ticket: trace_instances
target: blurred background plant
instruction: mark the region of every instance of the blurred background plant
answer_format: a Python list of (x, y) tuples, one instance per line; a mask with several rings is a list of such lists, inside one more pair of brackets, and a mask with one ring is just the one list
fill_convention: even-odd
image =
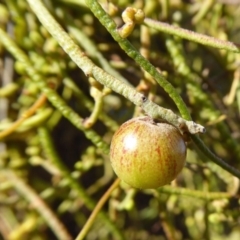
[[(108, 155), (108, 150), (112, 135), (125, 120), (143, 113), (141, 109), (122, 96), (101, 85), (92, 77), (86, 76), (59, 46), (57, 42), (42, 25), (26, 1), (0, 1), (0, 85), (0, 173), (0, 239), (16, 240), (25, 239), (37, 240), (48, 239), (74, 239), (85, 224), (96, 204), (112, 183), (116, 177), (111, 168)], [(169, 240), (194, 239), (240, 239), (239, 179), (209, 160), (194, 144), (189, 142), (186, 167), (174, 182), (157, 190), (146, 190), (142, 191), (130, 188), (122, 183), (112, 193), (107, 203), (95, 220), (91, 229), (85, 238), (90, 240), (99, 239), (165, 239)], [(139, 52), (154, 65), (159, 72), (171, 83), (183, 99), (194, 121), (206, 127), (207, 132), (201, 137), (210, 150), (236, 169), (240, 169), (240, 65), (239, 53), (227, 50), (222, 50), (183, 39), (154, 29), (147, 19), (141, 26), (136, 24), (128, 39)], [(134, 88), (162, 107), (172, 110), (179, 115), (176, 105), (169, 95), (158, 85), (153, 77), (142, 69), (138, 64), (123, 51), (86, 5), (84, 1), (76, 0), (45, 0), (44, 4), (57, 21), (95, 64), (127, 85)], [(127, 7), (141, 8), (147, 17), (196, 32), (208, 35), (220, 40), (235, 42), (239, 41), (240, 23), (239, 18), (240, 10), (239, 1), (187, 1), (169, 0), (153, 1), (136, 0), (108, 1), (99, 1), (104, 9), (120, 28), (125, 23), (120, 16)]]

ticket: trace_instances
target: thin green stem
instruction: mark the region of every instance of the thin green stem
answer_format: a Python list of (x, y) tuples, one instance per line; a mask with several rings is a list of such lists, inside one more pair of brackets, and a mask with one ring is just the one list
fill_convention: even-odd
[(208, 36), (178, 27), (165, 23), (147, 18), (145, 18), (144, 23), (145, 25), (155, 29), (162, 32), (180, 37), (203, 45), (220, 49), (224, 49), (228, 51), (240, 53), (240, 45), (232, 42), (220, 40), (213, 37)]
[(10, 96), (16, 92), (19, 88), (19, 85), (16, 83), (10, 82), (12, 83), (10, 83), (6, 85), (1, 87), (0, 92), (0, 97), (2, 98), (6, 98)]
[(124, 82), (130, 86), (132, 86), (128, 81), (128, 80), (123, 77), (120, 73), (113, 68), (107, 60), (97, 48), (96, 46), (81, 29), (77, 28), (73, 26), (69, 26), (71, 27), (68, 27), (69, 32), (73, 35), (81, 46), (85, 49), (89, 56), (93, 59), (97, 59), (99, 63), (105, 71), (109, 73), (113, 76)]
[[(48, 120), (48, 119), (51, 115), (53, 111), (53, 109), (51, 108), (44, 108), (33, 116), (28, 118), (24, 121), (21, 124), (18, 128), (13, 131), (19, 132), (23, 132), (39, 126)], [(3, 131), (8, 128), (10, 128), (13, 123), (7, 122), (2, 122), (0, 125), (0, 130)]]
[[(53, 145), (51, 137), (49, 132), (47, 128), (43, 127), (42, 127), (38, 129), (40, 140), (41, 143), (46, 155), (60, 171), (63, 175), (63, 176), (68, 182), (70, 187), (76, 191), (81, 199), (90, 210), (94, 209), (95, 205), (95, 203), (88, 195), (84, 189), (79, 182), (72, 177), (69, 171), (65, 165), (63, 163), (57, 153)], [(123, 235), (122, 234), (110, 220), (108, 216), (103, 212), (99, 213), (104, 222), (109, 228), (117, 239), (124, 239)]]
[(230, 193), (222, 192), (206, 192), (195, 190), (188, 189), (184, 188), (168, 186), (164, 186), (164, 187), (158, 189), (157, 192), (171, 194), (175, 194), (183, 196), (185, 195), (186, 196), (197, 198), (205, 200), (211, 200), (229, 198), (233, 197)]
[(69, 171), (65, 165), (63, 163), (57, 153), (53, 145), (53, 143), (49, 132), (47, 128), (43, 127), (39, 127), (38, 130), (39, 137), (42, 148), (43, 149), (46, 156), (59, 170), (64, 178), (68, 180), (69, 186), (77, 191), (79, 196), (89, 209), (93, 208), (94, 204), (89, 198), (87, 194), (85, 194), (85, 193), (79, 182), (78, 182), (73, 178), (72, 177)]
[(191, 135), (191, 137), (193, 141), (203, 154), (210, 159), (215, 163), (227, 171), (240, 179), (240, 171), (237, 169), (228, 164), (224, 161), (209, 150), (200, 138), (196, 135)]
[(75, 127), (84, 132), (85, 136), (106, 153), (108, 152), (109, 147), (96, 132), (90, 129), (85, 129), (82, 123), (83, 119), (76, 113), (75, 113), (57, 93), (55, 90), (47, 86), (47, 83), (43, 79), (43, 78), (33, 67), (33, 65), (26, 54), (22, 51), (10, 37), (0, 28), (0, 33), (1, 37), (0, 40), (9, 52), (19, 61), (25, 66), (26, 71), (31, 78), (37, 85), (42, 92), (46, 95), (48, 99), (52, 104), (54, 106), (60, 111), (62, 115), (70, 121)]
[(201, 6), (199, 7), (199, 11), (197, 13), (194, 17), (192, 21), (195, 24), (197, 24), (200, 20), (204, 18), (209, 11), (210, 11), (212, 6), (215, 2), (215, 0), (205, 0)]
[(84, 123), (84, 126), (87, 128), (91, 128), (96, 122), (97, 121), (102, 110), (103, 102), (103, 96), (98, 96), (94, 98), (95, 102), (94, 106), (90, 115), (86, 120)]
[[(79, 48), (69, 36), (50, 14), (40, 0), (27, 0), (32, 9), (44, 26), (58, 42), (64, 50), (87, 76), (91, 76), (93, 77), (102, 84), (107, 87), (122, 95), (131, 101), (136, 105), (142, 107), (145, 112), (154, 119), (163, 119), (177, 127), (180, 125), (186, 125), (186, 130), (193, 134), (205, 131), (204, 127), (191, 121), (187, 121), (173, 113), (171, 110), (165, 109), (155, 104), (146, 98), (143, 94), (139, 93), (132, 87), (108, 74), (100, 68), (95, 65)], [(182, 106), (182, 115), (189, 119), (191, 118), (186, 107), (183, 107), (184, 103), (173, 87), (161, 76), (155, 68), (134, 49), (128, 41), (121, 38), (115, 28), (115, 23), (108, 16), (97, 2), (94, 2), (92, 6), (96, 11), (100, 6), (101, 16), (103, 13), (103, 18), (107, 18), (106, 25), (111, 29), (115, 29), (114, 31), (117, 35), (119, 40), (120, 39), (127, 42), (126, 49), (129, 45), (129, 53), (131, 56), (135, 56), (136, 62), (143, 61), (143, 65), (146, 64), (153, 76), (159, 79), (164, 79), (165, 87), (171, 95), (173, 94), (176, 98), (176, 102), (178, 102), (179, 107)], [(109, 18), (111, 22), (108, 22)]]
[[(65, 78), (63, 81), (64, 85), (71, 89), (75, 95), (79, 100), (80, 101), (84, 102), (86, 108), (90, 110), (91, 111), (93, 110), (94, 106), (93, 102), (86, 96), (73, 80), (69, 78)], [(115, 132), (119, 127), (119, 126), (116, 121), (115, 121), (104, 112), (106, 111), (102, 111), (99, 115), (99, 119), (113, 132)]]
[(127, 39), (121, 37), (119, 34), (115, 23), (111, 18), (103, 9), (99, 3), (95, 0), (86, 0), (86, 3), (93, 13), (105, 27), (110, 33), (114, 39), (115, 39), (123, 50), (141, 66), (144, 70), (150, 74), (169, 95), (173, 100), (178, 108), (181, 114), (181, 115), (184, 119), (191, 120), (191, 117), (187, 108), (184, 102), (173, 86), (160, 74), (154, 66), (137, 51)]
[(109, 198), (114, 189), (115, 189), (119, 186), (120, 180), (121, 179), (116, 179), (112, 185), (110, 187), (104, 194), (97, 204), (84, 226), (79, 234), (76, 238), (75, 240), (83, 240), (85, 237), (87, 233), (93, 224), (93, 223), (96, 218), (98, 213), (99, 213), (103, 206)]
[[(193, 86), (191, 87), (194, 89), (193, 91), (196, 95), (197, 96), (201, 98), (201, 100), (205, 102), (205, 105), (208, 105), (211, 109), (215, 109), (211, 102), (208, 98), (206, 93), (199, 91), (200, 87), (194, 79), (196, 79), (196, 77), (191, 71), (191, 70), (187, 64), (185, 58), (183, 57), (183, 53), (181, 48), (178, 43), (179, 42), (174, 41), (172, 37), (169, 37), (166, 41), (166, 45), (168, 50), (171, 55), (172, 59), (176, 69), (181, 74), (183, 78), (187, 79), (188, 81), (187, 87)], [(195, 143), (200, 150), (210, 159), (215, 163), (220, 166), (227, 171), (231, 173), (235, 176), (240, 177), (239, 172), (238, 170), (229, 165), (210, 151), (206, 145), (202, 142), (200, 138), (196, 136), (192, 136), (192, 138)], [(217, 110), (211, 112), (215, 113), (213, 114), (218, 114)], [(231, 139), (230, 135), (229, 137), (229, 141)]]
[(17, 120), (9, 127), (0, 132), (0, 139), (2, 139), (14, 132), (22, 123), (32, 115), (46, 102), (46, 98), (45, 94), (42, 94), (37, 100), (27, 111), (23, 113), (21, 117)]
[(32, 188), (25, 183), (15, 172), (9, 169), (1, 169), (0, 171), (1, 175), (5, 177), (10, 181), (12, 185), (26, 200), (30, 202), (31, 206), (35, 207), (35, 208), (43, 218), (46, 222), (47, 224), (52, 230), (59, 240), (71, 240), (72, 238), (65, 228), (62, 224), (57, 217), (47, 205)]

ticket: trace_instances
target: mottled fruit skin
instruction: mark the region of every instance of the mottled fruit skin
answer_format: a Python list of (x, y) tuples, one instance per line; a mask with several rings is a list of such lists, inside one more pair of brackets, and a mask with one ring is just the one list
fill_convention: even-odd
[(179, 131), (172, 125), (165, 123), (154, 123), (150, 117), (137, 117), (139, 118), (134, 118), (124, 123), (113, 136), (110, 149), (110, 161), (115, 172), (119, 178), (131, 186), (140, 189), (147, 189), (158, 188), (171, 182), (178, 174), (182, 169), (185, 163), (186, 155), (186, 145)]

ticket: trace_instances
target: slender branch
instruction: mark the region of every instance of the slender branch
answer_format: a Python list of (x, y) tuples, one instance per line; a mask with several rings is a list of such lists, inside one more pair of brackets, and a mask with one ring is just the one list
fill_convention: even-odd
[[(53, 163), (59, 170), (63, 176), (68, 182), (70, 187), (76, 191), (78, 195), (84, 203), (90, 210), (94, 209), (95, 205), (95, 202), (90, 198), (85, 190), (77, 180), (73, 178), (69, 170), (68, 169), (61, 160), (57, 152), (56, 151), (54, 146), (49, 132), (47, 128), (43, 127), (39, 127), (38, 130), (40, 140), (42, 147), (44, 150), (46, 155)], [(120, 240), (124, 238), (122, 234), (119, 230), (115, 225), (103, 211), (102, 210), (99, 214), (106, 225), (111, 230), (115, 240), (115, 238)]]
[(208, 36), (178, 27), (165, 23), (154, 20), (147, 18), (145, 18), (144, 23), (145, 25), (165, 33), (174, 35), (203, 45), (220, 49), (224, 49), (228, 51), (240, 53), (240, 44), (235, 43), (227, 41), (220, 40), (213, 37)]
[[(33, 128), (36, 127), (40, 126), (43, 123), (50, 117), (53, 111), (53, 109), (49, 107), (45, 107), (47, 108), (40, 109), (42, 110), (36, 113), (32, 116), (24, 120), (21, 124), (21, 125), (14, 129), (15, 132), (23, 132)], [(11, 129), (12, 125), (13, 124), (10, 122), (2, 122), (0, 125), (0, 130), (2, 131), (1, 133), (6, 130)], [(14, 125), (15, 123), (15, 122), (13, 123)]]
[[(200, 88), (199, 84), (193, 79), (196, 79), (196, 76), (192, 72), (185, 59), (183, 55), (184, 55), (182, 51), (181, 45), (178, 44), (172, 37), (168, 37), (166, 41), (166, 46), (173, 60), (172, 60), (175, 67), (181, 76), (188, 81), (188, 88), (192, 87), (191, 88), (195, 95), (202, 99), (200, 101), (204, 101), (206, 105), (212, 108), (214, 113), (217, 118), (218, 111), (214, 110), (215, 108), (209, 100), (207, 94), (199, 90)], [(193, 140), (197, 146), (203, 153), (215, 163), (220, 166), (224, 169), (236, 176), (240, 176), (238, 171), (211, 152), (206, 145), (202, 142), (200, 138), (196, 136), (193, 136)], [(231, 141), (231, 137), (229, 135), (229, 141)]]
[(49, 226), (57, 237), (58, 239), (63, 240), (71, 240), (72, 238), (68, 232), (67, 231), (65, 227), (59, 220), (57, 217), (46, 204), (33, 189), (32, 189), (19, 177), (11, 170), (5, 169), (1, 169), (0, 171), (2, 175), (8, 179), (11, 183), (14, 188), (28, 201), (29, 201), (31, 205), (35, 207), (35, 208), (44, 219)]
[(93, 224), (94, 220), (96, 219), (97, 215), (102, 208), (103, 206), (109, 198), (114, 189), (116, 189), (118, 186), (120, 182), (120, 179), (116, 179), (112, 185), (110, 187), (104, 194), (97, 204), (84, 226), (79, 234), (76, 238), (75, 240), (83, 240), (85, 237), (87, 233)]
[(1, 86), (0, 91), (0, 96), (1, 98), (5, 98), (10, 96), (14, 93), (19, 89), (19, 85), (17, 83), (13, 82), (10, 83), (4, 86)]
[[(91, 111), (92, 111), (94, 107), (93, 103), (83, 92), (77, 85), (74, 81), (68, 78), (64, 78), (63, 82), (66, 86), (72, 90), (75, 95), (79, 100), (84, 102), (86, 108), (87, 108)], [(119, 126), (116, 121), (115, 121), (110, 117), (109, 117), (105, 111), (103, 111), (99, 114), (99, 118), (108, 128), (108, 129), (114, 132), (119, 128)]]
[(104, 89), (102, 89), (102, 85), (101, 85), (94, 79), (90, 77), (89, 79), (90, 87), (90, 94), (93, 98), (95, 103), (90, 115), (84, 122), (83, 125), (84, 123), (85, 128), (90, 128), (95, 124), (98, 119), (101, 112), (102, 112), (104, 93)]
[(99, 20), (102, 24), (109, 32), (112, 36), (118, 43), (123, 50), (127, 53), (129, 57), (133, 58), (144, 70), (150, 74), (169, 95), (175, 103), (184, 119), (191, 120), (191, 117), (187, 108), (184, 102), (176, 90), (157, 70), (154, 66), (137, 51), (127, 39), (121, 37), (115, 23), (96, 0), (86, 0), (86, 3), (93, 13)]
[(208, 157), (212, 161), (227, 171), (240, 179), (240, 171), (232, 166), (228, 164), (220, 158), (213, 153), (207, 148), (203, 142), (199, 137), (195, 135), (191, 135), (192, 140), (193, 140), (196, 145), (206, 157)]
[(42, 94), (32, 106), (24, 113), (23, 113), (21, 117), (10, 126), (6, 129), (0, 132), (0, 139), (1, 139), (7, 136), (13, 132), (27, 119), (32, 115), (45, 103), (47, 99), (45, 95), (46, 94)]
[(186, 196), (197, 198), (205, 200), (212, 200), (219, 199), (230, 198), (235, 197), (229, 193), (223, 192), (207, 192), (195, 190), (188, 189), (184, 188), (168, 186), (165, 186), (158, 189), (157, 192), (161, 193), (174, 194), (180, 195), (183, 196), (185, 195)]
[[(145, 112), (150, 116), (155, 119), (163, 119), (177, 127), (185, 125), (188, 131), (193, 134), (201, 132), (201, 133), (205, 132), (205, 128), (202, 126), (191, 121), (187, 121), (173, 113), (172, 111), (161, 107), (155, 104), (149, 100), (145, 98), (142, 94), (138, 92), (133, 88), (129, 86), (125, 83), (119, 80), (108, 74), (100, 68), (98, 67), (84, 54), (63, 29), (55, 20), (44, 6), (39, 0), (27, 0), (32, 9), (35, 13), (41, 22), (52, 35), (58, 42), (64, 50), (72, 59), (83, 71), (87, 76), (92, 76), (98, 81), (105, 86), (109, 88), (122, 95), (131, 101), (136, 105), (142, 107)], [(163, 78), (157, 71), (148, 61), (141, 57), (141, 60), (147, 61), (148, 65), (148, 71), (150, 67), (150, 71), (155, 78)], [(169, 90), (171, 97), (176, 96), (176, 92), (174, 88), (165, 80), (165, 88)], [(131, 54), (139, 60), (141, 55), (136, 55), (136, 51), (129, 47)], [(176, 101), (178, 106), (182, 106), (183, 100), (178, 96)], [(185, 109), (182, 113), (184, 115), (189, 119), (190, 119), (186, 106)], [(110, 18), (111, 22), (106, 24), (114, 25), (114, 30), (116, 33), (115, 24)], [(106, 15), (106, 14), (99, 4), (102, 14)], [(99, 3), (93, 2), (94, 6)], [(126, 40), (129, 45), (130, 43)], [(111, 29), (113, 28), (111, 25)]]
[(202, 19), (206, 16), (206, 14), (210, 11), (212, 6), (215, 2), (215, 0), (204, 0), (202, 4), (200, 8), (199, 6), (199, 10), (192, 20), (193, 23), (196, 24)]
[[(77, 128), (84, 132), (85, 136), (90, 140), (98, 147), (102, 149), (106, 153), (108, 153), (109, 146), (102, 139), (94, 130), (84, 128), (83, 123), (82, 125), (83, 120), (80, 116), (69, 107), (63, 99), (59, 96), (55, 90), (50, 88), (39, 73), (34, 69), (33, 65), (26, 54), (22, 51), (10, 37), (0, 28), (0, 37), (1, 35), (0, 41), (9, 52), (19, 61), (23, 64), (27, 73), (31, 78), (37, 85), (40, 90), (44, 93), (55, 108), (59, 110), (63, 116), (67, 119)], [(35, 0), (34, 3), (38, 3)]]
[(78, 28), (73, 26), (69, 26), (68, 29), (68, 30), (75, 38), (82, 47), (87, 52), (88, 56), (92, 58), (93, 59), (97, 59), (99, 63), (105, 71), (109, 73), (113, 76), (124, 82), (130, 86), (132, 86), (120, 73), (113, 68), (107, 60), (98, 49), (91, 39), (82, 31)]

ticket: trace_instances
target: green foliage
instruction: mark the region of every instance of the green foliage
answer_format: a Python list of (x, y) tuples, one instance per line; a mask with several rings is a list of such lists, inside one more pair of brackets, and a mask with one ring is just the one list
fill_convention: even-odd
[[(239, 215), (240, 142), (240, 91), (239, 44), (233, 43), (239, 39), (239, 7), (226, 1), (196, 1), (192, 4), (185, 1), (126, 1), (106, 1), (46, 0), (43, 5), (39, 0), (15, 1), (0, 1), (0, 140), (0, 239), (8, 240), (83, 239), (91, 240), (98, 239), (161, 239), (165, 240), (200, 239), (240, 239)], [(108, 155), (111, 139), (120, 124), (134, 116), (146, 114), (154, 118), (161, 118), (177, 127), (188, 141), (187, 165), (174, 182), (157, 190), (137, 190), (117, 181), (110, 164)], [(121, 15), (127, 7), (131, 14), (125, 13), (123, 21)], [(140, 20), (135, 14), (140, 12), (135, 9), (141, 9)], [(143, 20), (142, 10), (147, 17)], [(128, 27), (129, 18), (132, 25)]]

